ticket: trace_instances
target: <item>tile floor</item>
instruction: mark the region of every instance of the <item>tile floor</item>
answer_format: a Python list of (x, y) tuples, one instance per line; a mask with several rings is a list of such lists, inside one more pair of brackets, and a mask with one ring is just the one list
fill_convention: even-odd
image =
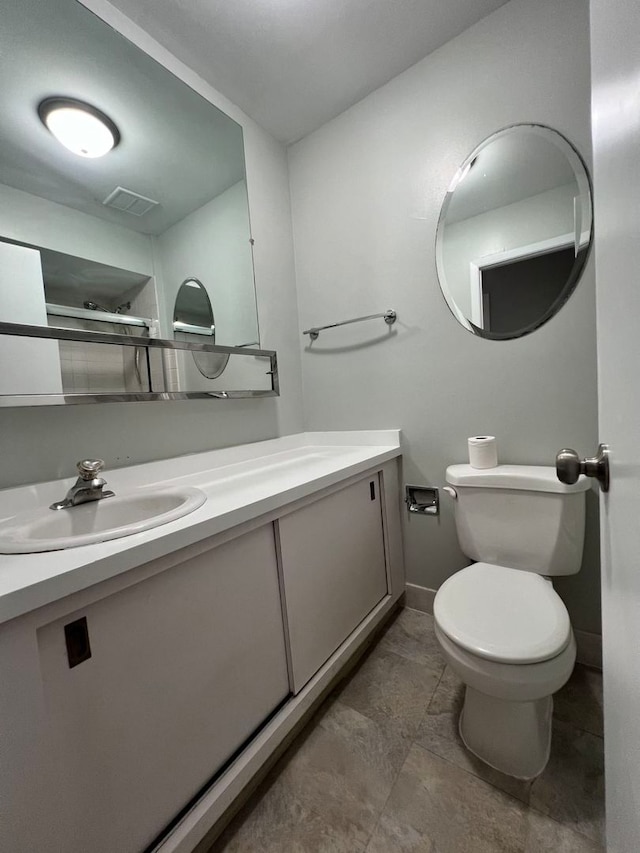
[(463, 696), (462, 686), (450, 670), (446, 669), (433, 633), (432, 617), (406, 608), (399, 613), (347, 681), (341, 683), (212, 848), (209, 853), (421, 853), (596, 853), (604, 850), (604, 795), (601, 673), (578, 666), (567, 686), (556, 696), (552, 755), (547, 769), (532, 783), (520, 782), (489, 768), (464, 750), (457, 732), (457, 717)]

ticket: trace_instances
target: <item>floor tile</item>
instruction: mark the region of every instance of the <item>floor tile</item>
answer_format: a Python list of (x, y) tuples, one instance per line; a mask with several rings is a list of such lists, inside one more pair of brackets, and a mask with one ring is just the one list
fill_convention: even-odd
[(401, 734), (392, 722), (384, 720), (374, 721), (336, 699), (327, 709), (319, 723), (322, 728), (341, 738), (347, 745), (348, 750), (362, 759), (370, 771), (376, 774), (383, 783), (388, 786), (387, 794), (405, 760), (411, 745), (411, 740)]
[(383, 634), (378, 647), (392, 652), (435, 670), (440, 673), (444, 669), (445, 663), (433, 629), (433, 617), (428, 614), (403, 607)]
[(377, 647), (365, 660), (359, 669), (337, 693), (340, 701), (382, 725), (391, 721), (400, 735), (414, 737), (439, 680), (439, 672), (389, 651), (382, 647)]
[(523, 801), (528, 803), (531, 783), (519, 780), (498, 771), (483, 762), (466, 749), (459, 733), (459, 719), (464, 699), (464, 685), (451, 670), (447, 667), (434, 694), (415, 741), (425, 748)]
[[(398, 850), (429, 850), (428, 841), (436, 853), (522, 853), (526, 831), (526, 807), (522, 803), (463, 770), (418, 746), (413, 746), (393, 788), (379, 824), (368, 848), (377, 851), (385, 848), (378, 846), (381, 833), (399, 837)], [(422, 849), (416, 845), (415, 836), (425, 839)]]
[(532, 785), (530, 803), (534, 808), (554, 818), (567, 827), (588, 837), (601, 844), (604, 836), (604, 753), (602, 739), (557, 720), (554, 724), (550, 760), (544, 772)]
[(603, 846), (592, 841), (561, 824), (549, 817), (530, 810), (526, 819), (527, 824), (524, 853), (605, 853)]
[(248, 805), (238, 815), (219, 839), (210, 849), (210, 853), (357, 853), (364, 849), (348, 835), (341, 834), (340, 830), (303, 805), (280, 780), (276, 779), (266, 791), (254, 796)]
[(283, 770), (280, 777), (283, 783), (303, 805), (340, 830), (342, 836), (350, 837), (356, 845), (365, 845), (369, 839), (411, 744), (387, 723), (380, 724), (336, 700), (329, 706), (314, 728), (304, 739)]
[(602, 673), (596, 670), (577, 664), (569, 681), (554, 697), (554, 716), (558, 719), (598, 736), (603, 736), (603, 696)]
[(433, 631), (433, 620), (427, 614), (404, 609), (388, 627), (376, 645), (346, 682), (339, 686), (272, 772), (270, 777), (210, 851), (214, 853), (496, 853), (603, 853), (604, 794), (600, 673), (579, 666), (566, 687), (555, 698), (555, 720), (550, 763), (534, 783), (524, 783), (493, 770), (466, 750), (457, 731), (465, 685), (442, 662)]
[(406, 823), (396, 821), (392, 816), (385, 813), (381, 818), (366, 849), (366, 853), (438, 853), (431, 840)]

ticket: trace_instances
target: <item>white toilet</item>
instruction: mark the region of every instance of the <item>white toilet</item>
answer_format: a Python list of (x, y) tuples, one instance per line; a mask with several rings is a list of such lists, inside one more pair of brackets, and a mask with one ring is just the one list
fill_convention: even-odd
[(551, 737), (552, 695), (571, 677), (577, 650), (567, 610), (548, 578), (578, 573), (581, 564), (585, 521), (585, 495), (590, 482), (583, 476), (573, 486), (560, 483), (552, 467), (501, 465), (491, 469), (477, 469), (461, 464), (447, 468), (448, 491), (455, 500), (455, 519), (461, 550), (477, 562), (453, 575), (439, 588), (434, 601), (435, 631), (447, 663), (466, 685), (465, 701), (459, 724), (461, 737), (468, 749), (488, 764), (509, 775), (528, 780), (540, 774), (548, 761)]

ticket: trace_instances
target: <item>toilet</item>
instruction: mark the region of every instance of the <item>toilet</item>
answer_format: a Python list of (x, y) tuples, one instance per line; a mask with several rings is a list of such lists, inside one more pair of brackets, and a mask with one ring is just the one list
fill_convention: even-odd
[(447, 491), (454, 500), (456, 529), (462, 551), (475, 562), (451, 576), (439, 589), (434, 600), (435, 632), (448, 665), (466, 685), (464, 705), (459, 722), (460, 735), (469, 751), (502, 773), (528, 780), (540, 774), (548, 761), (551, 737), (552, 695), (568, 681), (575, 663), (576, 646), (567, 609), (553, 587), (551, 578), (578, 573), (581, 564), (585, 523), (585, 494), (590, 486), (585, 476), (570, 486), (559, 481), (552, 467), (505, 465), (479, 470), (464, 463), (447, 467)]

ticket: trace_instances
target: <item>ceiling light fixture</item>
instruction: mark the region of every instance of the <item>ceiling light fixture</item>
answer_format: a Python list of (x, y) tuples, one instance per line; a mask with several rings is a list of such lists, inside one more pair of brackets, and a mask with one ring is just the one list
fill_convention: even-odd
[(74, 99), (62, 97), (50, 97), (42, 101), (38, 107), (38, 113), (41, 120), (56, 139), (71, 152), (86, 158), (97, 158), (103, 156), (119, 144), (120, 138), (119, 130), (113, 121), (101, 111), (87, 103)]

